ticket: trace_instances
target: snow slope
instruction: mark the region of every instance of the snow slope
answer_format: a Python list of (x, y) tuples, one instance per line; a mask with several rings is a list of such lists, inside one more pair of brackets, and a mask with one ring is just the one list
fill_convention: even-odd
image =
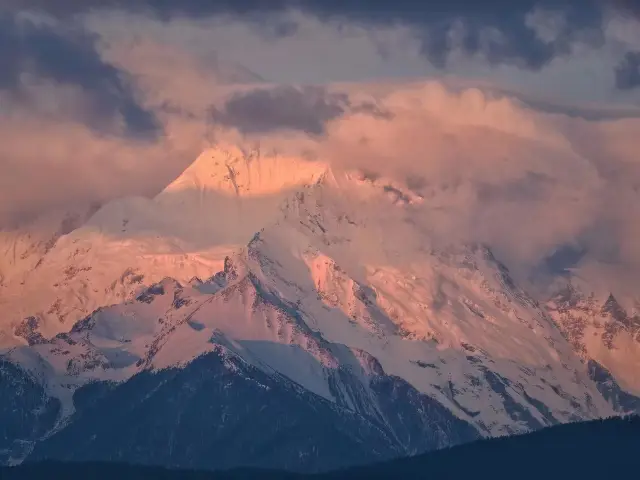
[[(431, 414), (408, 399), (433, 402), (484, 435), (510, 434), (560, 422), (607, 416), (623, 409), (608, 393), (616, 384), (615, 362), (593, 351), (589, 344), (581, 351), (558, 314), (560, 308), (543, 306), (515, 283), (506, 266), (496, 259), (487, 245), (433, 245), (420, 209), (426, 200), (403, 184), (357, 172), (335, 171), (318, 162), (217, 149), (203, 153), (188, 170), (154, 199), (124, 199), (107, 204), (81, 227), (61, 236), (43, 257), (38, 268), (24, 275), (23, 286), (9, 281), (2, 307), (5, 358), (24, 369), (62, 403), (54, 433), (75, 421), (74, 391), (94, 381), (124, 383), (144, 372), (161, 372), (190, 365), (195, 359), (218, 352), (228, 359), (237, 359), (279, 381), (291, 382), (319, 398), (382, 425), (402, 452), (411, 453), (458, 438), (449, 431), (434, 444), (419, 443), (416, 435), (403, 436), (396, 409), (409, 404), (427, 426)], [(381, 393), (380, 384), (395, 381), (416, 394), (404, 394), (389, 411), (389, 392)], [(588, 362), (593, 359), (614, 373), (605, 389)], [(640, 358), (636, 339), (624, 351), (630, 363)], [(241, 375), (249, 375), (233, 361), (225, 361), (226, 368)], [(631, 390), (634, 379), (624, 378), (624, 388)]]
[[(69, 228), (51, 239), (43, 251), (46, 255), (34, 255), (32, 262), (23, 264), (19, 274), (10, 269), (5, 276), (3, 294), (0, 300), (0, 346), (15, 344), (16, 340), (7, 334), (27, 317), (36, 316), (41, 334), (49, 336), (68, 330), (73, 323), (99, 307), (120, 302), (131, 297), (143, 284), (150, 285), (168, 276), (184, 282), (194, 277), (206, 277), (222, 268), (224, 257), (247, 242), (256, 230), (270, 221), (278, 211), (277, 207), (290, 191), (317, 178), (326, 167), (304, 161), (280, 157), (261, 159), (259, 155), (245, 155), (236, 149), (216, 149), (202, 154), (181, 176), (154, 199), (127, 198), (110, 202), (77, 229)], [(4, 251), (15, 250), (11, 243), (2, 243)]]
[(0, 288), (5, 288), (8, 284), (23, 281), (25, 273), (37, 267), (43, 258), (55, 245), (59, 238), (82, 226), (99, 207), (95, 204), (86, 208), (79, 208), (74, 211), (55, 211), (35, 219), (22, 225), (0, 231)]

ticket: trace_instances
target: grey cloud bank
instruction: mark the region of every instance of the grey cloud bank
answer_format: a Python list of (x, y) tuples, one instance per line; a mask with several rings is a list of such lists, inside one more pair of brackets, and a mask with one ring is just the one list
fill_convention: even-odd
[(121, 117), (124, 122), (124, 133), (133, 136), (148, 136), (157, 134), (160, 127), (153, 114), (138, 103), (126, 74), (102, 59), (96, 45), (98, 39), (78, 25), (60, 25), (54, 22), (37, 21), (0, 11), (0, 90), (20, 101), (28, 101), (29, 95), (24, 84), (24, 75), (31, 75), (37, 80), (44, 80), (66, 85), (77, 86), (87, 95), (82, 120), (98, 128), (108, 129), (115, 117)]
[[(328, 22), (348, 22), (368, 26), (406, 26), (414, 30), (420, 40), (422, 53), (435, 67), (444, 68), (452, 51), (460, 50), (470, 55), (481, 54), (492, 64), (504, 63), (535, 70), (542, 68), (555, 58), (570, 53), (572, 42), (581, 41), (597, 47), (603, 42), (602, 28), (608, 3), (598, 0), (566, 0), (562, 1), (536, 0), (476, 2), (469, 0), (453, 0), (446, 2), (427, 2), (415, 0), (377, 0), (366, 2), (355, 0), (277, 0), (266, 2), (254, 0), (217, 0), (211, 1), (189, 0), (181, 2), (156, 2), (152, 1), (126, 2), (118, 0), (78, 2), (67, 1), (47, 2), (40, 0), (14, 1), (14, 7), (41, 9), (60, 17), (103, 9), (115, 9), (150, 15), (166, 21), (176, 18), (201, 18), (209, 16), (225, 16), (244, 19), (258, 25), (275, 26), (268, 31), (275, 37), (295, 35), (297, 29), (294, 22), (283, 22), (280, 15), (291, 10), (301, 11)], [(551, 27), (542, 30), (531, 15), (544, 10), (554, 16)], [(618, 8), (627, 7), (621, 3)]]
[(226, 100), (222, 109), (211, 108), (212, 122), (229, 127), (233, 127), (246, 134), (263, 134), (285, 130), (299, 131), (312, 135), (325, 135), (327, 123), (349, 113), (359, 113), (389, 120), (394, 117), (391, 113), (380, 108), (372, 102), (354, 103), (345, 92), (330, 92), (327, 88), (316, 86), (295, 87), (291, 86), (279, 86), (268, 88), (264, 87), (234, 94)]
[(283, 129), (298, 130), (311, 134), (318, 135), (325, 132), (325, 123), (344, 114), (349, 105), (348, 95), (335, 93), (331, 94), (321, 87), (311, 87), (297, 88), (289, 86), (282, 86), (269, 89), (258, 89), (243, 93), (233, 95), (225, 104), (223, 110), (219, 111), (213, 108), (212, 115), (214, 121), (223, 125), (236, 127), (244, 133), (267, 133)]

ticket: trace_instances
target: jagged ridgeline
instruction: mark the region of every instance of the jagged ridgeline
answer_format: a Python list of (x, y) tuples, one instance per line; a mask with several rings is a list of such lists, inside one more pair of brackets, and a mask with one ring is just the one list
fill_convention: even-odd
[(525, 432), (559, 424), (638, 411), (640, 349), (634, 300), (614, 292), (601, 292), (563, 272), (562, 287), (544, 299), (526, 290), (487, 244), (434, 244), (426, 210), (432, 207), (420, 186), (358, 171), (344, 171), (303, 159), (218, 148), (205, 152), (155, 199), (124, 198), (52, 224), (50, 234), (5, 236), (20, 259), (4, 269), (0, 314), (0, 461), (7, 464), (48, 459), (76, 461), (114, 461), (212, 470), (240, 466), (281, 468), (308, 473), (417, 454), (486, 437)]

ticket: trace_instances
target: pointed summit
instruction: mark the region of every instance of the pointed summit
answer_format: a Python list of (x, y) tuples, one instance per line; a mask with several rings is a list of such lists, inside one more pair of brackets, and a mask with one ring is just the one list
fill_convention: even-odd
[(158, 202), (163, 202), (165, 198), (184, 191), (205, 192), (214, 192), (231, 196), (246, 197), (273, 195), (314, 183), (327, 171), (327, 165), (320, 162), (311, 161), (300, 158), (270, 154), (266, 155), (259, 150), (246, 152), (236, 147), (217, 147), (205, 151), (173, 182), (157, 197)]
[(601, 314), (604, 316), (610, 316), (614, 319), (620, 322), (625, 322), (627, 318), (627, 313), (621, 306), (616, 299), (612, 293), (610, 293), (608, 298), (604, 304), (601, 310)]

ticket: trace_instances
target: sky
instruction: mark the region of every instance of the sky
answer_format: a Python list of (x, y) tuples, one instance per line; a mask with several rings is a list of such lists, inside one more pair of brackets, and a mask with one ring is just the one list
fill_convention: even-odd
[(505, 254), (531, 266), (565, 245), (587, 248), (603, 261), (640, 266), (640, 226), (632, 220), (640, 214), (640, 144), (640, 2), (633, 0), (509, 0), (427, 2), (423, 0), (183, 0), (179, 1), (71, 0), (0, 0), (0, 227), (8, 227), (57, 209), (129, 195), (154, 195), (170, 182), (206, 147), (222, 140), (324, 158), (336, 165), (390, 174), (427, 191), (445, 214), (438, 222), (441, 234), (497, 243)]

